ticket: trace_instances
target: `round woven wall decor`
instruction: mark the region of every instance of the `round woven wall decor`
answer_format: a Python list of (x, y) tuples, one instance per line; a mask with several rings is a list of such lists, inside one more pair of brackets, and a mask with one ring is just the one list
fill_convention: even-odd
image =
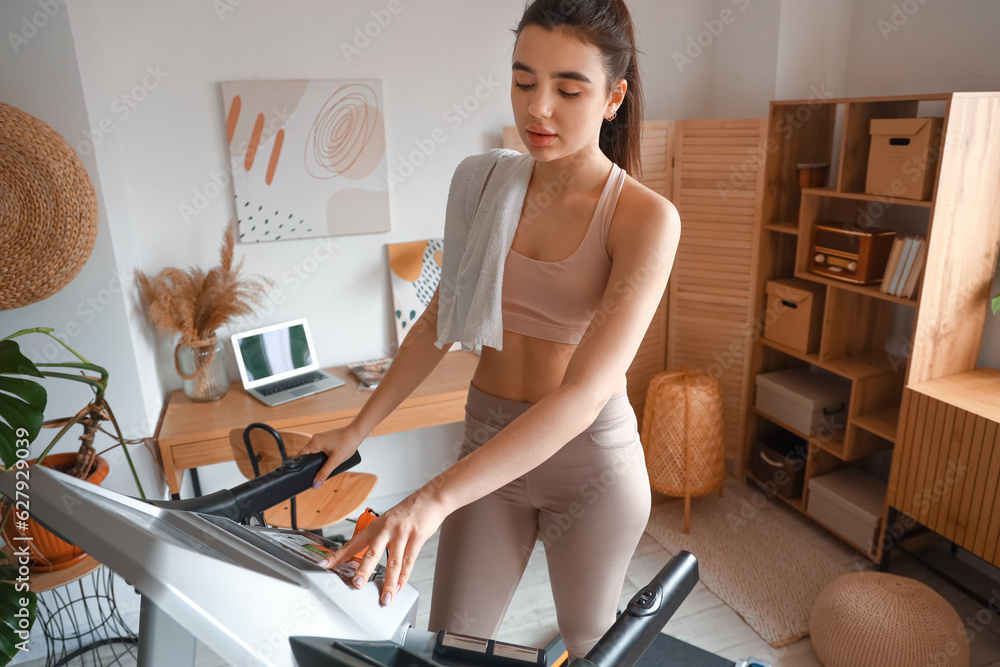
[(83, 164), (71, 146), (47, 124), (15, 107), (0, 102), (0, 310), (9, 310), (40, 301), (59, 291), (79, 273), (92, 251), (96, 240), (98, 224), (98, 209), (95, 191)]

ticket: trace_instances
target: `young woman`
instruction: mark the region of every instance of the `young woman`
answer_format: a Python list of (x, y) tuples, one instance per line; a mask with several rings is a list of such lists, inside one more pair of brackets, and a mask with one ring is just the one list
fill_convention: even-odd
[(543, 539), (561, 634), (572, 657), (583, 657), (614, 621), (627, 567), (649, 516), (650, 492), (634, 413), (627, 400), (625, 375), (665, 289), (679, 239), (680, 223), (674, 206), (624, 172), (638, 173), (642, 100), (631, 17), (622, 0), (534, 0), (515, 29), (511, 99), (517, 128), (528, 155), (497, 151), (465, 160), (456, 172), (449, 201), (443, 277), (437, 293), (400, 348), (383, 381), (349, 427), (317, 434), (303, 452), (325, 451), (330, 459), (316, 481), (355, 451), (367, 435), (431, 372), (454, 340), (484, 346), (469, 389), (464, 441), (458, 462), (373, 522), (330, 559), (329, 568), (366, 549), (354, 584), (362, 587), (386, 548), (389, 555), (380, 599), (384, 605), (409, 577), (421, 545), (441, 527), (429, 629), (494, 637), (537, 539)]

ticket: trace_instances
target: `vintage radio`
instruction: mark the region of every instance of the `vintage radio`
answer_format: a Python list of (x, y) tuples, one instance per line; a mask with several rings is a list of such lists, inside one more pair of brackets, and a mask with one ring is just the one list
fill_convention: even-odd
[(812, 255), (808, 269), (814, 273), (847, 282), (859, 284), (881, 283), (895, 237), (895, 231), (877, 230), (863, 230), (851, 226), (834, 223), (814, 225), (812, 229)]

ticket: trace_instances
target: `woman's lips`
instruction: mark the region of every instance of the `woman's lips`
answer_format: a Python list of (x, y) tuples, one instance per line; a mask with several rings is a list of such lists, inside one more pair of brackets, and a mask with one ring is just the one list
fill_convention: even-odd
[(546, 132), (544, 133), (528, 130), (527, 132), (532, 144), (536, 146), (547, 146), (554, 142), (554, 141), (557, 136), (556, 134)]

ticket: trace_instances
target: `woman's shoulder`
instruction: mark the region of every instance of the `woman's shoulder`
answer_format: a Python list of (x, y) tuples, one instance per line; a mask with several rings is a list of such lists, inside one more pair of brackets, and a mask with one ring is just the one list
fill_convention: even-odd
[(614, 214), (614, 218), (646, 225), (652, 224), (673, 225), (680, 225), (680, 220), (677, 210), (673, 203), (660, 193), (650, 188), (631, 176), (627, 174)]
[(642, 249), (649, 250), (675, 244), (680, 234), (680, 218), (676, 208), (670, 200), (630, 176), (627, 176), (614, 211), (610, 224), (607, 243), (609, 253), (614, 257), (615, 249), (630, 248), (634, 250)]

